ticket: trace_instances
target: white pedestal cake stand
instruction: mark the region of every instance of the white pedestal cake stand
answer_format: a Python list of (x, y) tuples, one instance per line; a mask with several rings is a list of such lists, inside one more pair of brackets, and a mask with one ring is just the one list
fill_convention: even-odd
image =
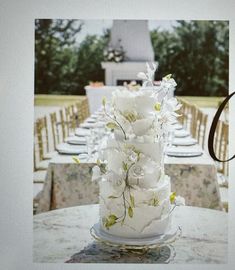
[(160, 253), (160, 249), (161, 247), (169, 245), (169, 248), (172, 250), (172, 248), (170, 245), (174, 242), (181, 236), (182, 232), (181, 228), (179, 227), (180, 226), (171, 228), (167, 233), (143, 238), (130, 238), (120, 237), (109, 234), (102, 230), (99, 223), (96, 223), (90, 230), (90, 232), (93, 238), (102, 243), (113, 247), (117, 247), (121, 250), (134, 253), (142, 254), (146, 253), (149, 249), (154, 249), (159, 250), (159, 254)]

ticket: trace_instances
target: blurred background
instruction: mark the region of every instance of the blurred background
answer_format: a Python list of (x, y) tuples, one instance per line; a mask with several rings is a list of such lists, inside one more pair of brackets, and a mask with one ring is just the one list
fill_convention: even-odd
[[(156, 74), (156, 80), (161, 79), (165, 75), (171, 73), (179, 85), (176, 90), (176, 95), (187, 96), (226, 96), (228, 87), (228, 67), (229, 45), (229, 25), (228, 21), (148, 21), (147, 24), (154, 55), (154, 60), (158, 62), (159, 68)], [(81, 95), (85, 94), (85, 86), (92, 82), (103, 82), (105, 85), (105, 72), (101, 64), (105, 59), (104, 52), (109, 45), (110, 39), (110, 35), (114, 22), (105, 20), (61, 20), (41, 19), (35, 21), (35, 94), (66, 95)], [(140, 36), (140, 29), (144, 33), (144, 29), (137, 27), (133, 30), (136, 36)], [(130, 31), (129, 43), (135, 38)], [(120, 40), (120, 48), (125, 42), (125, 40)], [(138, 46), (142, 47), (141, 40)], [(129, 60), (124, 58), (124, 61)], [(134, 21), (137, 23), (141, 21)]]

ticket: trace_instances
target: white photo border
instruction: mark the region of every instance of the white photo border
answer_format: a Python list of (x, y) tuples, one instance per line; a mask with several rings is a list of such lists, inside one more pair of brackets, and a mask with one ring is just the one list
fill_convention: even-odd
[[(228, 20), (230, 28), (229, 90), (230, 94), (235, 91), (235, 18), (234, 14), (235, 6), (235, 1), (231, 0), (176, 0), (161, 1), (155, 0), (53, 0), (48, 1), (44, 0), (37, 1), (33, 0), (1, 0), (0, 7), (0, 110), (0, 148), (1, 152), (0, 159), (0, 208), (1, 212), (0, 225), (0, 269), (57, 269), (119, 269), (120, 264), (39, 264), (33, 263), (32, 195), (33, 191), (32, 179), (33, 175), (33, 132), (34, 110), (34, 20), (39, 18), (70, 19), (138, 19), (161, 20)], [(200, 269), (230, 269), (235, 267), (235, 184), (235, 159), (230, 162), (229, 205), (229, 244), (228, 265), (200, 265)], [(157, 265), (127, 264), (120, 267), (127, 269), (197, 269), (199, 265)], [(235, 97), (230, 100), (230, 135), (229, 139), (230, 156), (235, 153), (235, 124)]]

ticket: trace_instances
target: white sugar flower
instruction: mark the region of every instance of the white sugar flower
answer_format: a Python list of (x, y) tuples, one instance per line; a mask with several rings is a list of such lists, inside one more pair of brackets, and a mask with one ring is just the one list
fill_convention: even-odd
[(185, 206), (185, 199), (184, 198), (180, 196), (176, 196), (175, 199), (175, 201), (174, 202), (176, 206)]
[(149, 86), (153, 86), (154, 76), (155, 72), (157, 68), (157, 65), (154, 63), (153, 62), (151, 67), (148, 63), (146, 63), (147, 71), (146, 73), (142, 72), (139, 72), (136, 76), (144, 81), (143, 83), (143, 87)]
[(137, 75), (138, 78), (143, 80), (147, 80), (148, 79), (146, 74), (143, 72), (139, 72)]
[(117, 174), (113, 171), (109, 171), (105, 176), (106, 180), (109, 182), (110, 182), (115, 185), (121, 185), (123, 180), (122, 179), (120, 176), (120, 175)]
[(99, 166), (94, 166), (92, 169), (92, 181), (95, 181), (100, 180), (101, 176), (101, 171)]
[(135, 98), (134, 94), (130, 91), (126, 90), (116, 90), (113, 94), (112, 105), (113, 103), (114, 108), (117, 108), (120, 112), (131, 111), (135, 110)]
[(178, 104), (178, 100), (175, 98), (171, 98), (167, 100), (164, 105), (165, 109), (171, 112), (176, 111), (180, 109), (182, 105), (179, 103)]
[(141, 136), (145, 134), (146, 134), (146, 132), (150, 129), (153, 124), (154, 119), (151, 117), (147, 118), (141, 119), (134, 121), (136, 122), (131, 123), (132, 128), (135, 135), (137, 136)]
[(170, 77), (173, 75), (169, 74), (167, 76), (163, 77), (162, 81), (165, 87), (169, 88), (174, 87), (178, 86), (177, 85), (177, 84), (173, 78)]

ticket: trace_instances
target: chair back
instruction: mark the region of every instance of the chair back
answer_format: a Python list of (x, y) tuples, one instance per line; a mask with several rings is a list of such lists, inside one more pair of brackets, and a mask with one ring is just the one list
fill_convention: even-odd
[(33, 155), (34, 167), (34, 171), (36, 171), (40, 169), (39, 163), (44, 160), (48, 159), (46, 156), (47, 153), (49, 153), (49, 141), (48, 130), (47, 119), (45, 115), (44, 117), (38, 118), (34, 124), (34, 144)]
[(53, 141), (53, 146), (55, 150), (56, 148), (56, 147), (62, 140), (60, 138), (59, 125), (61, 124), (57, 121), (57, 117), (56, 112), (52, 112), (54, 113), (50, 113), (51, 126)]

